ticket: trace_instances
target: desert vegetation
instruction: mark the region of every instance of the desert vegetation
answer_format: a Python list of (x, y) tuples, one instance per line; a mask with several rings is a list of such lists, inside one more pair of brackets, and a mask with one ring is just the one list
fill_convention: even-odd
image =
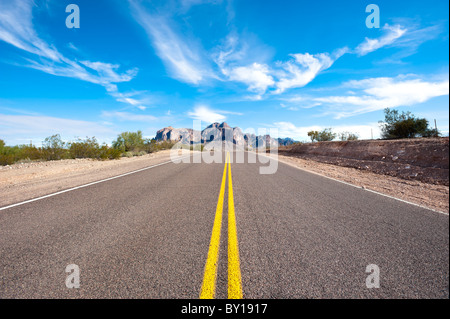
[(144, 139), (141, 130), (137, 132), (124, 132), (118, 135), (117, 139), (113, 142), (111, 147), (106, 144), (100, 144), (95, 137), (87, 137), (83, 139), (78, 138), (74, 141), (70, 142), (64, 142), (59, 134), (56, 134), (48, 137), (42, 142), (42, 146), (38, 147), (32, 144), (12, 146), (6, 146), (5, 141), (0, 139), (0, 165), (10, 165), (18, 162), (41, 161), (88, 158), (99, 160), (110, 160), (117, 159), (121, 157), (130, 157), (143, 155), (166, 149), (170, 149), (174, 144), (170, 142), (158, 142), (153, 139)]
[(428, 120), (424, 118), (418, 118), (409, 111), (400, 113), (398, 110), (392, 110), (388, 108), (384, 109), (385, 116), (384, 121), (379, 121), (382, 134), (382, 139), (397, 139), (404, 138), (427, 137), (438, 137), (441, 135), (437, 128), (430, 128)]

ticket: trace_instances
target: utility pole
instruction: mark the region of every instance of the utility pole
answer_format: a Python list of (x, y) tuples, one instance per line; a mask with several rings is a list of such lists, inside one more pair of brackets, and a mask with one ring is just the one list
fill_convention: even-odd
[(434, 119), (435, 127), (435, 136), (438, 137), (438, 133), (436, 119)]

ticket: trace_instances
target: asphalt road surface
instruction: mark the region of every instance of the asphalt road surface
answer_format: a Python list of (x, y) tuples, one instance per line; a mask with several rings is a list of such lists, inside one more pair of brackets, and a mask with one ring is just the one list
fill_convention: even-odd
[[(217, 249), (217, 262), (211, 263), (213, 293), (209, 297), (230, 298), (230, 282), (235, 279), (236, 297), (249, 298), (449, 298), (449, 216), (412, 205), (357, 188), (279, 163), (277, 173), (269, 175), (258, 174), (261, 164), (233, 163), (225, 170), (225, 162), (211, 164), (171, 163), (0, 211), (0, 298), (200, 298), (206, 279), (206, 263)], [(66, 266), (78, 265), (80, 276), (79, 288), (67, 288), (66, 279), (74, 273), (66, 271)], [(366, 282), (376, 286), (376, 272), (365, 272), (370, 264), (379, 269), (379, 288), (368, 288)], [(220, 219), (219, 238), (212, 236), (222, 199), (222, 215)], [(230, 203), (231, 190), (235, 201)]]

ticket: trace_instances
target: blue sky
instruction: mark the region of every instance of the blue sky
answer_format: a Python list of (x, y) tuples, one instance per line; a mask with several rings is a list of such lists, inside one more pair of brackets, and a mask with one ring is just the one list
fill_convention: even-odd
[[(38, 146), (46, 136), (58, 133), (67, 141), (78, 137), (95, 136), (102, 142), (110, 143), (122, 131), (142, 130), (147, 137), (153, 137), (157, 130), (166, 126), (193, 127), (193, 120), (201, 120), (203, 127), (217, 120), (243, 129), (278, 128), (280, 137), (291, 137), (301, 141), (307, 140), (307, 130), (332, 127), (335, 132), (349, 131), (359, 134), (360, 138), (379, 137), (378, 121), (383, 119), (383, 108), (388, 107), (407, 110), (432, 122), (436, 119), (440, 130), (448, 135), (449, 107), (449, 30), (448, 1), (440, 0), (418, 1), (379, 1), (369, 2), (356, 0), (330, 1), (171, 0), (165, 1), (114, 0), (0, 0), (0, 137), (12, 145), (32, 142)], [(72, 2), (80, 7), (80, 28), (67, 29), (65, 8)], [(372, 2), (380, 7), (380, 28), (367, 28), (365, 7)]]

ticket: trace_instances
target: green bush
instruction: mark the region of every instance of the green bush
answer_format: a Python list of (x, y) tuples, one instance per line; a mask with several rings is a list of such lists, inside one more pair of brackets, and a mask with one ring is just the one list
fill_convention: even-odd
[(338, 134), (340, 141), (349, 141), (358, 140), (359, 138), (359, 136), (357, 134), (349, 132), (342, 132)]
[(144, 142), (143, 150), (147, 153), (151, 153), (163, 150), (171, 149), (176, 143), (175, 142), (167, 141), (158, 142), (155, 140), (146, 139)]
[(10, 165), (14, 163), (15, 161), (15, 159), (13, 155), (9, 154), (0, 154), (0, 165)]
[(66, 147), (66, 143), (62, 141), (62, 140), (59, 134), (56, 134), (46, 138), (45, 139), (43, 143), (43, 158), (46, 160), (58, 160), (70, 158), (70, 155), (68, 151), (65, 147)]
[(331, 128), (327, 128), (321, 131), (311, 131), (307, 133), (309, 137), (310, 137), (312, 142), (316, 141), (320, 142), (321, 141), (331, 141), (335, 139), (337, 135), (336, 133), (333, 133)]
[(0, 165), (10, 165), (18, 161), (22, 161), (26, 160), (27, 161), (38, 160), (42, 158), (42, 150), (30, 144), (30, 145), (11, 146), (6, 146), (4, 141), (0, 139)]
[(144, 146), (145, 142), (143, 138), (142, 131), (138, 130), (140, 131), (134, 132), (124, 132), (118, 135), (117, 139), (113, 142), (113, 148), (114, 148), (122, 152), (139, 151), (144, 149)]
[(122, 154), (120, 151), (113, 148), (111, 148), (106, 145), (102, 145), (99, 150), (99, 156), (98, 158), (102, 160), (111, 160), (118, 159), (120, 158)]
[(69, 144), (69, 151), (71, 158), (100, 158), (100, 146), (95, 137), (89, 138), (88, 137), (84, 140), (79, 139), (75, 142), (73, 142)]
[(125, 152), (121, 154), (122, 157), (126, 157), (130, 158), (134, 156), (133, 152)]
[(84, 158), (89, 158), (103, 160), (114, 159), (118, 159), (122, 156), (129, 157), (136, 156), (140, 156), (162, 150), (171, 149), (176, 143), (169, 141), (161, 142), (157, 142), (153, 139), (143, 139), (142, 132), (139, 131), (135, 132), (122, 132), (113, 143), (113, 148), (106, 145), (100, 145), (95, 137), (83, 139), (79, 139), (70, 143), (65, 143), (59, 134), (52, 135), (44, 140), (41, 147), (35, 147), (34, 145), (6, 146), (5, 141), (0, 139), (0, 165), (10, 165), (20, 161), (53, 160)]

